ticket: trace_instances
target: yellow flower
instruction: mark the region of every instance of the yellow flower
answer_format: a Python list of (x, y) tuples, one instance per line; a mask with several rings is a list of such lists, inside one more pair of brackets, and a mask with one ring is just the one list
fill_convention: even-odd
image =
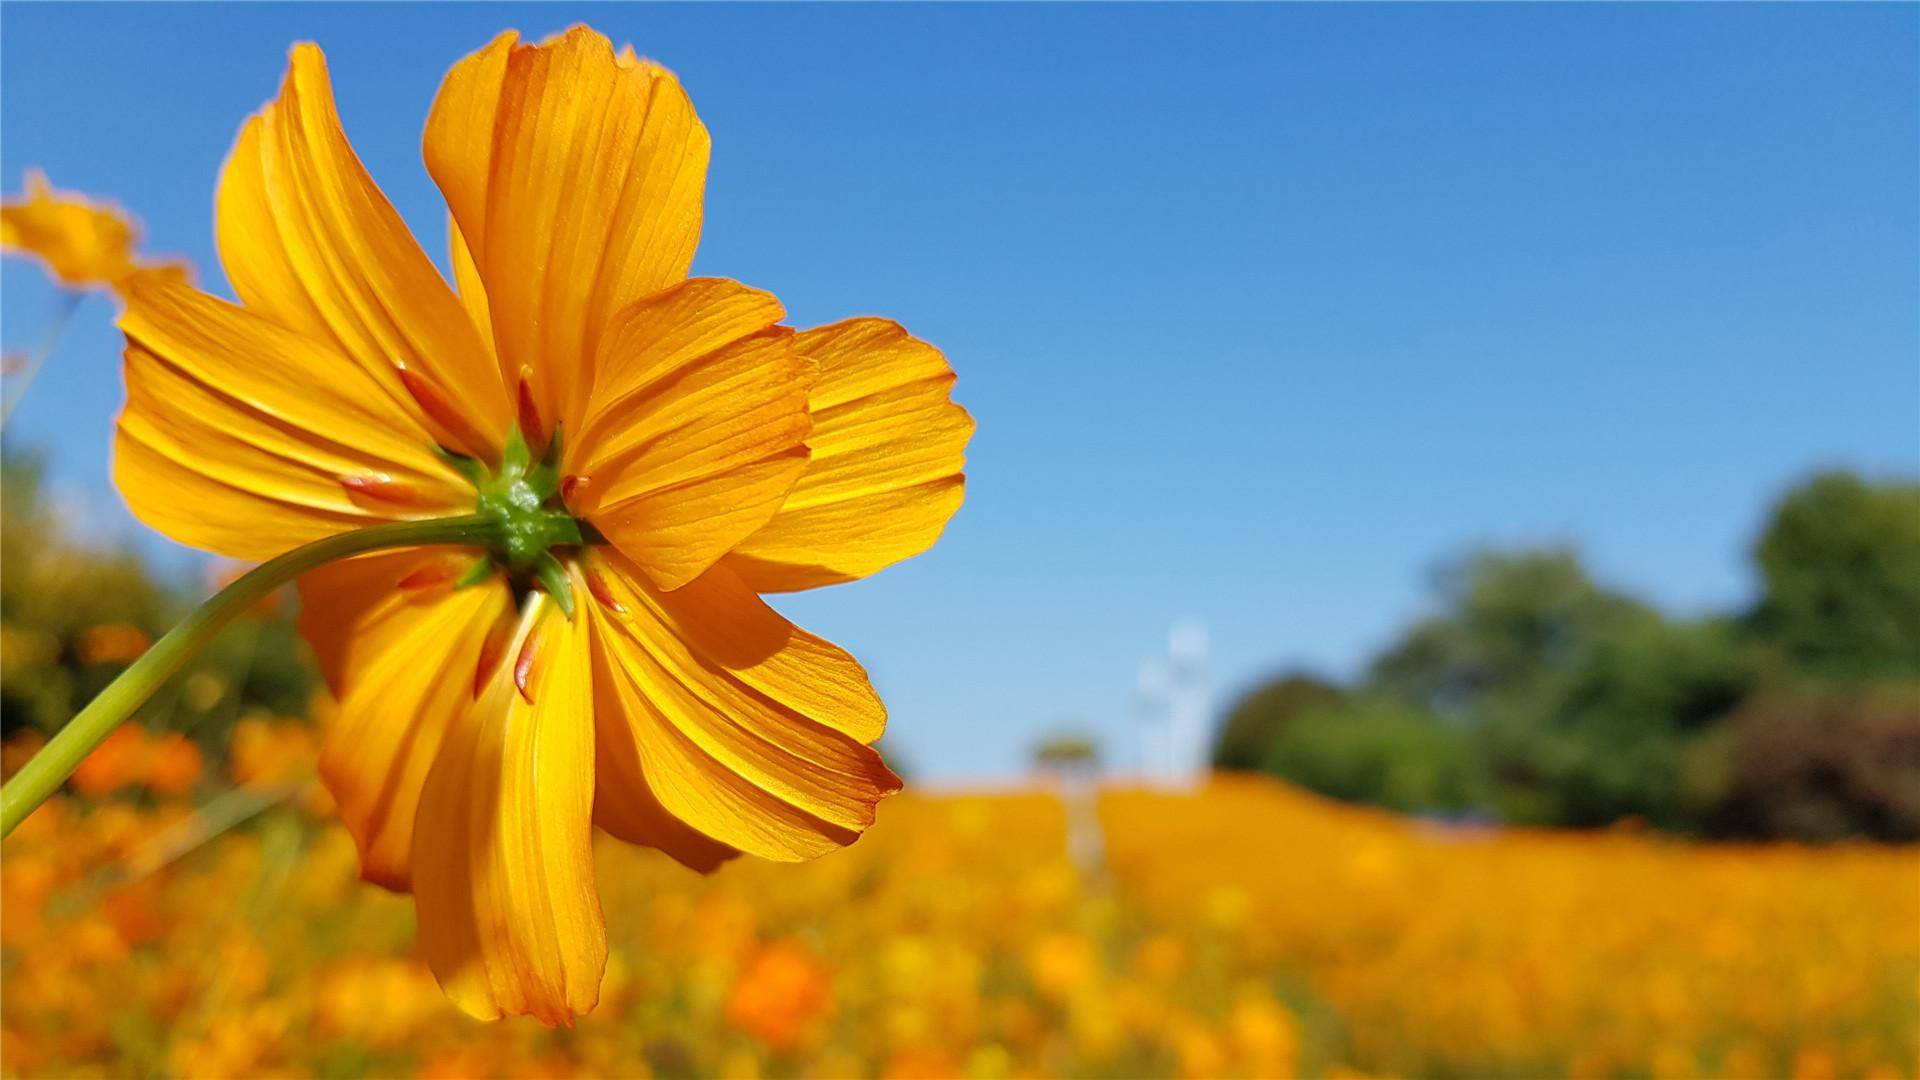
[(416, 549), (338, 562), (303, 578), (301, 625), (340, 704), (319, 763), (372, 881), (414, 894), (423, 949), (444, 990), (472, 1015), (529, 1014), (559, 1024), (595, 1005), (607, 951), (590, 844), (593, 825), (705, 871), (739, 853), (801, 861), (854, 841), (899, 782), (870, 747), (885, 725), (885, 710), (853, 657), (790, 624), (756, 595), (860, 578), (929, 547), (959, 504), (970, 417), (947, 399), (954, 376), (939, 352), (887, 320), (861, 318), (796, 334), (774, 297), (725, 279), (686, 279), (700, 227), (709, 138), (675, 77), (654, 63), (617, 58), (605, 37), (579, 26), (536, 47), (507, 32), (451, 69), (427, 118), (424, 157), (451, 210), (453, 288), (444, 281), (359, 162), (339, 126), (321, 50), (297, 45), (279, 96), (244, 125), (218, 187), (216, 242), (239, 306), (145, 275), (125, 285), (128, 403), (119, 421), (115, 479), (137, 516), (174, 539), (240, 559), (263, 559), (329, 534), (385, 521), (486, 512), (517, 531), (500, 552)]
[[(38, 257), (58, 280), (73, 288), (113, 286), (144, 267), (134, 256), (140, 229), (123, 210), (110, 204), (93, 201), (78, 193), (54, 190), (41, 170), (33, 169), (26, 172), (24, 196), (0, 202), (0, 249)], [(176, 264), (154, 264), (151, 269), (184, 279), (185, 269)]]

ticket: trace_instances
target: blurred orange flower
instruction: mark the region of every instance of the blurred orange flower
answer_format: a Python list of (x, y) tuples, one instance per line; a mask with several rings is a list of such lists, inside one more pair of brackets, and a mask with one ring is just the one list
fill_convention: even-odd
[(148, 788), (157, 795), (170, 796), (184, 795), (192, 789), (199, 779), (203, 768), (202, 754), (197, 745), (180, 733), (168, 732), (153, 737), (148, 744), (145, 762), (145, 781)]
[(775, 1050), (788, 1051), (796, 1048), (832, 1007), (831, 973), (815, 954), (797, 941), (781, 940), (762, 948), (751, 958), (735, 982), (728, 998), (725, 1013), (728, 1022)]
[(82, 664), (102, 664), (125, 665), (138, 658), (151, 644), (151, 638), (140, 628), (124, 623), (92, 625), (81, 632), (75, 647), (76, 655)]
[(69, 781), (74, 789), (84, 795), (98, 797), (113, 793), (138, 781), (144, 771), (146, 737), (145, 730), (131, 723), (117, 729), (97, 746), (76, 768)]
[(798, 862), (853, 842), (899, 783), (874, 750), (886, 711), (854, 658), (788, 623), (758, 596), (860, 578), (926, 549), (959, 505), (971, 418), (948, 399), (954, 376), (939, 352), (887, 320), (857, 319), (796, 334), (775, 297), (724, 279), (686, 279), (700, 227), (709, 138), (675, 77), (655, 63), (616, 56), (606, 37), (579, 26), (536, 47), (507, 32), (451, 70), (428, 117), (424, 155), (452, 211), (454, 288), (449, 287), (362, 167), (340, 127), (321, 50), (296, 45), (279, 97), (243, 125), (216, 192), (217, 246), (241, 307), (148, 274), (124, 280), (127, 402), (117, 430), (116, 481), (137, 516), (173, 539), (241, 560), (263, 560), (319, 538), (378, 523), (480, 514), (500, 527), (494, 550), (420, 548), (331, 564), (301, 580), (301, 626), (340, 705), (319, 764), (373, 882), (414, 893), (424, 954), (448, 995), (475, 1017), (527, 1014), (558, 1025), (596, 1004), (607, 951), (590, 842), (594, 826), (707, 871), (740, 852)]
[(40, 169), (28, 170), (24, 194), (0, 202), (0, 249), (38, 258), (58, 280), (75, 289), (115, 286), (143, 267), (184, 280), (187, 271), (177, 263), (144, 264), (136, 260), (135, 250), (141, 231), (129, 215), (113, 204), (96, 201), (78, 193), (54, 190)]
[(203, 758), (198, 746), (182, 734), (175, 732), (152, 734), (135, 723), (119, 727), (83, 760), (69, 780), (75, 790), (90, 797), (104, 796), (131, 786), (144, 786), (156, 795), (179, 796), (190, 792), (199, 779), (203, 768)]

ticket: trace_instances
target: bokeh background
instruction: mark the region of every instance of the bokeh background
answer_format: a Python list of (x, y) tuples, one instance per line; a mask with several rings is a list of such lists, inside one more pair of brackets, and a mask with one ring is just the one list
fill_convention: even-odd
[[(58, 186), (112, 197), (145, 223), (149, 251), (188, 259), (209, 289), (226, 291), (212, 249), (212, 185), (240, 121), (273, 94), (293, 40), (325, 47), (348, 136), (432, 254), (445, 249), (444, 209), (418, 158), (425, 111), (446, 66), (509, 25), (535, 37), (582, 19), (677, 70), (715, 138), (699, 271), (776, 291), (800, 325), (885, 313), (945, 349), (976, 417), (967, 503), (933, 552), (870, 580), (778, 602), (868, 663), (894, 717), (884, 747), (910, 784), (860, 844), (805, 868), (737, 863), (708, 878), (610, 842), (599, 853), (614, 955), (601, 1008), (570, 1031), (460, 1018), (414, 956), (411, 903), (363, 884), (311, 765), (329, 711), (281, 601), (230, 630), (0, 850), (0, 1070), (7, 1075), (1914, 1076), (1920, 1068), (1920, 79), (1920, 10), (1910, 6), (163, 6), (9, 5), (0, 14), (0, 185), (41, 166)], [(187, 607), (239, 569), (169, 545), (130, 519), (109, 483), (108, 434), (122, 395), (110, 300), (81, 301), (4, 433), (0, 701), (9, 771)], [(0, 338), (14, 357), (36, 350), (68, 302), (31, 262), (0, 270)]]

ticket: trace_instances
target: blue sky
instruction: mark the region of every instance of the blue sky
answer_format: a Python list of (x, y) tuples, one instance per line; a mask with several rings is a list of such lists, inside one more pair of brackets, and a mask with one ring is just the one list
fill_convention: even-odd
[[(1601, 577), (1685, 612), (1740, 604), (1752, 594), (1747, 552), (1764, 512), (1783, 486), (1824, 465), (1900, 475), (1920, 466), (1920, 108), (1920, 8), (1911, 5), (1349, 6), (67, 6), (8, 4), (0, 53), (0, 173), (11, 190), (27, 165), (45, 166), (57, 185), (112, 195), (146, 220), (154, 250), (185, 254), (223, 291), (212, 248), (212, 184), (239, 122), (274, 92), (291, 41), (318, 40), (329, 54), (344, 124), (369, 168), (438, 259), (445, 211), (418, 158), (423, 117), (443, 70), (508, 25), (537, 36), (582, 19), (679, 71), (715, 140), (698, 271), (775, 290), (801, 326), (864, 313), (891, 315), (944, 349), (960, 375), (957, 395), (978, 417), (967, 504), (934, 552), (869, 581), (782, 601), (783, 609), (866, 659), (893, 710), (892, 742), (918, 776), (953, 780), (1014, 772), (1036, 732), (1072, 716), (1096, 726), (1125, 765), (1134, 670), (1180, 616), (1207, 622), (1221, 698), (1293, 663), (1345, 675), (1422, 609), (1434, 562), (1477, 543), (1578, 542)], [(126, 516), (108, 481), (108, 431), (122, 397), (108, 303), (93, 299), (26, 400), (8, 441), (47, 450), (57, 482), (96, 530), (179, 560)], [(8, 346), (32, 340), (52, 300), (36, 269), (8, 261), (0, 301)]]

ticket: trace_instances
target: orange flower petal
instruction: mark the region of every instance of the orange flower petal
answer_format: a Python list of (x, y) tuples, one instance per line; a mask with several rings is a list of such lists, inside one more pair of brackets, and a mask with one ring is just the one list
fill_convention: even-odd
[[(174, 540), (239, 559), (264, 560), (315, 538), (382, 521), (463, 513), (472, 506), (471, 488), (460, 475), (432, 452), (433, 438), (415, 416), (378, 391), (364, 371), (326, 346), (286, 330), (273, 322), (158, 275), (137, 275), (124, 284), (128, 400), (117, 425), (115, 481), (137, 517)], [(407, 493), (404, 501), (368, 499), (367, 487)]]
[(430, 112), (424, 146), (427, 168), (444, 193), (485, 289), (501, 369), (511, 376), (524, 365), (541, 369), (541, 410), (549, 426), (581, 415), (600, 332), (622, 306), (686, 277), (699, 236), (710, 139), (675, 77), (655, 64), (621, 65), (604, 35), (577, 26), (544, 45), (522, 45), (511, 31), (453, 67)]
[(481, 1019), (530, 1014), (550, 1025), (567, 1023), (596, 1004), (608, 947), (596, 890), (591, 842), (595, 762), (591, 710), (590, 658), (584, 621), (566, 619), (551, 602), (537, 596), (530, 602), (510, 654), (521, 652), (529, 635), (540, 635), (538, 670), (524, 697), (503, 667), (449, 729), (426, 782), (415, 823), (412, 878), (423, 950), (443, 989), (463, 1010)]
[(502, 433), (510, 416), (506, 393), (481, 338), (460, 303), (361, 164), (339, 124), (323, 54), (315, 44), (299, 44), (292, 51), (279, 97), (245, 123), (223, 173), (216, 198), (217, 238), (221, 258), (234, 287), (248, 307), (334, 347), (360, 364), (380, 390), (399, 403), (411, 402), (394, 369), (401, 365), (459, 413), (459, 420), (449, 425), (432, 418), (437, 440), (451, 448), (486, 457)]
[(803, 332), (795, 337), (795, 350), (819, 363), (819, 375), (811, 393), (810, 463), (776, 516), (728, 555), (728, 565), (759, 592), (792, 591), (861, 578), (929, 548), (963, 500), (964, 451), (975, 427), (971, 417), (949, 398), (955, 376), (940, 352), (887, 319), (859, 318)]
[(55, 277), (70, 287), (86, 288), (113, 284), (135, 271), (134, 248), (140, 232), (129, 216), (117, 207), (90, 199), (77, 193), (53, 190), (44, 174), (36, 169), (26, 172), (24, 196), (0, 203), (0, 249), (38, 258)]
[[(596, 772), (594, 822), (615, 837), (634, 844), (656, 848), (697, 872), (710, 873), (741, 852), (693, 829), (664, 809), (640, 770), (631, 726), (620, 722), (596, 722)], [(620, 601), (600, 569), (589, 569), (575, 578), (607, 615), (619, 620), (631, 610)], [(613, 689), (612, 676), (601, 659), (595, 677), (596, 717), (618, 717), (622, 710), (619, 696)]]
[[(639, 758), (633, 747), (631, 726), (601, 722), (597, 727), (594, 823), (624, 842), (658, 849), (691, 869), (707, 874), (740, 854), (739, 850), (710, 838), (677, 819), (663, 807), (639, 769)], [(602, 687), (603, 680), (596, 678), (596, 715), (617, 715), (620, 708), (618, 697)]]
[(302, 577), (300, 626), (339, 705), (321, 755), (320, 770), (359, 849), (363, 876), (390, 889), (406, 891), (416, 808), (424, 781), (449, 724), (470, 706), (475, 672), (492, 626), (511, 611), (511, 594), (502, 580), (455, 590), (454, 582), (476, 555), (447, 549), (429, 549), (364, 557), (327, 565)]
[(478, 268), (457, 222), (449, 215), (448, 220), (450, 260), (456, 291), (484, 345), (490, 370), (498, 371), (489, 306), (484, 283), (480, 277)]
[(876, 802), (899, 789), (899, 782), (867, 744), (884, 728), (885, 711), (858, 663), (836, 647), (792, 626), (722, 567), (671, 593), (654, 588), (632, 562), (614, 552), (590, 555), (588, 571), (598, 574), (617, 608), (597, 599), (584, 607), (593, 630), (599, 745), (608, 758), (601, 775), (627, 791), (639, 780), (667, 812), (706, 837), (765, 858), (792, 861), (810, 858), (852, 842), (872, 821)]
[(791, 333), (773, 325), (784, 313), (774, 298), (725, 279), (692, 279), (637, 302), (618, 313), (603, 339), (589, 418), (568, 437), (566, 474), (591, 477), (591, 483), (573, 485), (569, 505), (634, 560), (663, 588), (675, 588), (693, 578), (772, 517), (806, 465), (807, 395), (815, 365), (791, 351)]

